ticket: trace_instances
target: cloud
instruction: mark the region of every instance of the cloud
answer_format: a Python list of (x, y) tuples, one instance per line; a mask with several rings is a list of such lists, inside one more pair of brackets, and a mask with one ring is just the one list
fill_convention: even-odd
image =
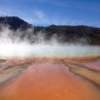
[(0, 16), (6, 16), (11, 15), (12, 11), (11, 13), (11, 10), (2, 8), (1, 6), (0, 9)]
[(65, 25), (67, 24), (71, 25), (76, 23), (76, 20), (74, 23), (72, 20), (68, 18), (64, 19), (62, 19), (58, 16), (50, 16), (45, 12), (39, 9), (38, 10), (34, 10), (33, 12), (33, 16), (31, 18), (31, 22), (32, 20), (33, 24), (42, 25), (49, 25), (53, 24), (58, 25)]
[(40, 25), (46, 25), (50, 24), (50, 19), (47, 13), (42, 10), (38, 9), (39, 10), (33, 10), (33, 13), (31, 19), (32, 17), (32, 20), (33, 24)]
[(34, 12), (33, 10), (33, 18), (36, 19), (45, 19), (47, 17), (45, 13), (44, 12), (39, 10), (35, 10)]

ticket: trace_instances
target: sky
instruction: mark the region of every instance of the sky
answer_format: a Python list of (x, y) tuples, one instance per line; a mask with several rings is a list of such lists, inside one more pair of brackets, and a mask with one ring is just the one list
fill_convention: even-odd
[(100, 0), (0, 0), (0, 16), (16, 16), (20, 17), (30, 23), (34, 25), (49, 25), (53, 24), (58, 25), (86, 25), (100, 27)]

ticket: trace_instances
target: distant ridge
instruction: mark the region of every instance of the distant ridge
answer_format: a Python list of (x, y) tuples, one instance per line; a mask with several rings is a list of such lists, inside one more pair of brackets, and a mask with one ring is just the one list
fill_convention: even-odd
[(53, 36), (55, 35), (59, 41), (63, 42), (64, 44), (65, 42), (72, 43), (78, 43), (87, 44), (87, 43), (91, 45), (100, 45), (100, 28), (93, 27), (89, 26), (81, 25), (77, 26), (63, 25), (51, 25), (47, 27), (42, 27), (42, 26), (40, 27), (38, 26), (34, 28), (36, 32), (41, 30), (44, 34), (45, 32), (46, 39), (48, 40)]
[(28, 23), (22, 19), (18, 17), (14, 16), (5, 16), (3, 17), (4, 16), (0, 17), (0, 24), (3, 25), (9, 25), (10, 28), (14, 30), (21, 28), (19, 29), (25, 29), (31, 27), (31, 24)]
[[(38, 38), (41, 38), (41, 36), (44, 36), (45, 41), (48, 41), (52, 39), (53, 38), (58, 40), (59, 42), (64, 43), (79, 43), (84, 44), (95, 45), (99, 45), (100, 47), (100, 28), (93, 27), (82, 25), (75, 26), (65, 25), (58, 25), (42, 26), (34, 26), (34, 27), (29, 23), (18, 17), (14, 16), (3, 16), (5, 17), (0, 17), (0, 23), (1, 27), (3, 25), (9, 25), (10, 27), (10, 29), (15, 30), (19, 29), (26, 30), (29, 28), (32, 28), (32, 32), (31, 30), (30, 33), (26, 32), (22, 32), (20, 33), (20, 38), (22, 39), (23, 38), (28, 38), (28, 40), (32, 43), (33, 43), (38, 39), (33, 37), (35, 36), (33, 35), (37, 35), (40, 34)], [(16, 35), (16, 36), (19, 36), (19, 35), (17, 35), (17, 32)]]

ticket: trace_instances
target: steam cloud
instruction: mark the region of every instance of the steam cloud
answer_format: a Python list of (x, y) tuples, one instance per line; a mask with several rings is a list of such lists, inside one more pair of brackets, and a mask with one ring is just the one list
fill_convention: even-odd
[[(9, 28), (9, 26), (2, 26), (2, 28), (0, 30), (0, 58), (4, 58), (19, 57), (34, 57), (41, 56), (45, 57), (43, 56), (50, 57), (55, 56), (59, 57), (64, 56), (64, 57), (71, 56), (69, 57), (78, 56), (87, 56), (98, 55), (96, 56), (100, 55), (100, 47), (98, 46), (81, 45), (80, 43), (78, 44), (67, 44), (69, 43), (62, 44), (59, 42), (57, 40), (55, 36), (49, 41), (45, 41), (44, 35), (40, 32), (39, 31), (38, 35), (33, 35), (33, 29), (28, 29), (24, 31), (20, 30), (18, 30), (14, 31)], [(30, 43), (33, 41), (34, 41), (34, 43)], [(26, 33), (25, 35), (24, 37), (24, 33)]]

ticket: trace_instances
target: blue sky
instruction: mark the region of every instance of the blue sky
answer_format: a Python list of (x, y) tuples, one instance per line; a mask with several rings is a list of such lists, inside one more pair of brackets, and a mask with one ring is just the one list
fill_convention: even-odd
[(100, 27), (100, 0), (0, 0), (0, 16), (18, 16), (29, 22), (34, 25), (45, 25), (56, 24), (65, 25), (63, 24), (72, 25), (84, 25), (95, 26)]

